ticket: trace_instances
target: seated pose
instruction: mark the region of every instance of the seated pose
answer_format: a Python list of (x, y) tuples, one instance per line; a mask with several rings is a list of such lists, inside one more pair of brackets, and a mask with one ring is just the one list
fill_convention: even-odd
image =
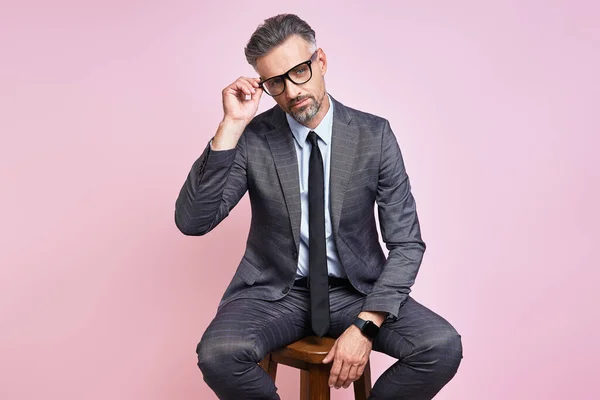
[[(260, 77), (240, 77), (222, 91), (224, 116), (213, 138), (193, 165), (176, 201), (175, 222), (182, 234), (205, 235), (217, 226), (248, 191), (252, 214), (246, 249), (214, 317), (197, 346), (198, 364), (206, 383), (220, 399), (280, 399), (274, 382), (258, 364), (267, 354), (309, 335), (330, 336), (337, 341), (323, 362), (332, 363), (329, 387), (345, 388), (360, 377), (373, 349), (398, 359), (375, 383), (369, 399), (432, 399), (455, 374), (462, 359), (461, 335), (444, 319), (409, 296), (425, 251), (414, 201), (399, 145), (387, 119), (344, 106), (326, 91), (327, 56), (317, 45), (314, 30), (296, 15), (286, 14), (270, 17), (254, 31), (245, 49), (246, 58)], [(256, 115), (263, 92), (272, 97), (277, 104), (266, 112)], [(390, 253), (386, 256), (380, 245), (374, 210), (376, 202), (382, 239)], [(362, 65), (351, 66), (358, 79), (370, 73)]]

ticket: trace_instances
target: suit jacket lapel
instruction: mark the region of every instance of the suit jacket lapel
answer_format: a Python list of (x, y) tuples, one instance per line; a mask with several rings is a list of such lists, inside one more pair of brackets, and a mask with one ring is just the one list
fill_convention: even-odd
[[(332, 129), (330, 179), (330, 209), (333, 234), (337, 239), (344, 197), (352, 170), (358, 141), (359, 132), (356, 125), (350, 123), (352, 119), (345, 106), (334, 99), (330, 96), (334, 104), (333, 125)], [(297, 156), (293, 137), (283, 111), (276, 105), (271, 122), (274, 129), (265, 133), (272, 154), (288, 212), (293, 235), (297, 251), (299, 247), (301, 216), (301, 203)]]
[(334, 105), (333, 124), (332, 133), (330, 177), (330, 210), (332, 221), (332, 228), (334, 237), (338, 238), (338, 230), (343, 203), (348, 183), (352, 170), (358, 141), (359, 133), (357, 126), (350, 123), (352, 119), (345, 106), (332, 98)]
[(288, 212), (293, 236), (296, 246), (296, 250), (299, 249), (301, 214), (301, 207), (299, 175), (297, 156), (292, 133), (285, 117), (285, 113), (276, 105), (271, 122), (274, 127), (273, 130), (265, 133), (266, 138), (273, 156), (278, 177), (284, 196), (286, 205)]

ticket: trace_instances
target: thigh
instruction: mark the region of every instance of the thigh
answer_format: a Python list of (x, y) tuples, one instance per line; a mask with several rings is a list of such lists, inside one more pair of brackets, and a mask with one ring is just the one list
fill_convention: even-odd
[(361, 312), (366, 296), (351, 287), (341, 287), (330, 290), (330, 307), (331, 325), (328, 335), (337, 338), (352, 324), (357, 315)]
[[(442, 317), (409, 296), (400, 308), (398, 318), (394, 320), (385, 320), (376, 339), (373, 344), (373, 350), (385, 353), (395, 358), (400, 359), (409, 355), (416, 350), (433, 345), (437, 342), (442, 342), (453, 336), (460, 336), (451, 324)], [(338, 294), (335, 298), (337, 305), (333, 310), (334, 302), (332, 302), (332, 329), (330, 334), (334, 337), (338, 337), (350, 326), (361, 311), (364, 303), (365, 296), (353, 290), (347, 290)]]
[(423, 352), (427, 352), (436, 347), (453, 346), (457, 343), (455, 339), (461, 337), (453, 326), (444, 318), (409, 296), (406, 301), (400, 308), (398, 319), (386, 321), (382, 327), (374, 345), (374, 350), (382, 352), (398, 359), (402, 359), (410, 355)]
[(242, 354), (241, 357), (258, 362), (268, 353), (293, 342), (307, 335), (307, 331), (310, 327), (308, 307), (309, 300), (305, 293), (292, 289), (285, 297), (277, 301), (270, 301), (255, 299), (239, 299), (232, 301), (221, 308), (206, 330), (197, 348), (199, 358), (212, 357), (222, 354)]

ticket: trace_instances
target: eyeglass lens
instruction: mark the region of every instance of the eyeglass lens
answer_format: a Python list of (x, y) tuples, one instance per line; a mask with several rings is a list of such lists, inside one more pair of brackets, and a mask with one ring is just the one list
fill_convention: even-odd
[[(308, 63), (304, 63), (291, 70), (287, 73), (290, 79), (293, 83), (298, 84), (302, 84), (307, 82), (311, 77), (311, 71)], [(265, 90), (272, 96), (280, 95), (285, 89), (285, 77), (276, 77), (265, 82), (264, 85)]]

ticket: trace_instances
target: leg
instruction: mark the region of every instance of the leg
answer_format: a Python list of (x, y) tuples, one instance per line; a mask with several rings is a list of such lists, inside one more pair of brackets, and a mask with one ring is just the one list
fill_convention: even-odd
[(401, 308), (398, 320), (385, 323), (374, 345), (375, 350), (385, 353), (399, 360), (386, 371), (382, 375), (375, 384), (371, 395), (371, 399), (395, 399), (428, 400), (433, 398), (454, 376), (462, 359), (462, 345), (461, 336), (448, 321), (419, 303), (410, 296)]
[(365, 400), (369, 397), (372, 387), (371, 382), (370, 363), (370, 359), (367, 363), (362, 376), (358, 380), (353, 383), (353, 385), (355, 396), (355, 400)]
[(218, 313), (207, 329), (197, 347), (198, 365), (202, 372), (204, 380), (220, 399), (228, 400), (241, 399), (279, 399), (276, 386), (271, 378), (258, 364), (268, 353), (300, 339), (308, 334), (307, 329), (310, 329), (307, 306), (308, 300), (302, 292), (292, 289), (288, 295), (279, 301), (273, 302), (251, 299), (239, 299), (226, 304)]
[(271, 378), (274, 382), (276, 380), (276, 376), (278, 364), (271, 359), (271, 355), (267, 355), (259, 364), (267, 373)]
[[(397, 320), (384, 322), (376, 339), (373, 344), (373, 349), (387, 354), (399, 360), (382, 374), (375, 384), (371, 392), (370, 399), (428, 400), (433, 398), (455, 374), (462, 359), (462, 348), (461, 337), (445, 319), (409, 297), (400, 309), (400, 314)], [(348, 305), (339, 309), (331, 318), (335, 320), (336, 332), (332, 332), (338, 336), (350, 325), (361, 310), (363, 302), (358, 299), (361, 295), (354, 292), (348, 292), (344, 300)]]
[(310, 400), (330, 400), (330, 389), (328, 385), (329, 374), (330, 368), (325, 365), (312, 365), (308, 373), (310, 382), (309, 386)]
[(300, 370), (301, 379), (300, 380), (300, 400), (311, 400), (310, 393), (310, 376), (309, 372), (304, 370)]

